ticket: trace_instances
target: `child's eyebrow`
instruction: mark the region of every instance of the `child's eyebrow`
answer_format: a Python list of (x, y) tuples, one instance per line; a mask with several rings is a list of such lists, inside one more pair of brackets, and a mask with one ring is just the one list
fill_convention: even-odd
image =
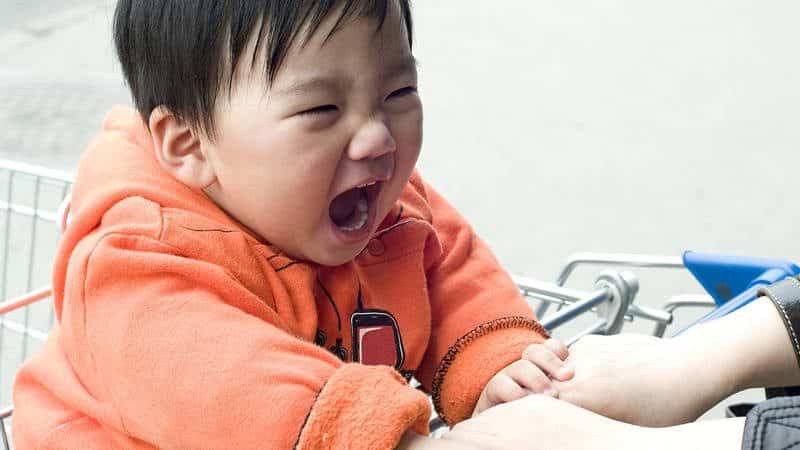
[(282, 88), (270, 92), (270, 96), (283, 97), (289, 97), (301, 95), (316, 90), (333, 90), (342, 86), (342, 78), (334, 76), (313, 75), (305, 78), (301, 78)]
[[(345, 77), (316, 74), (310, 76), (297, 79), (286, 86), (276, 89), (270, 93), (270, 96), (284, 97), (287, 96), (298, 96), (316, 90), (332, 90), (340, 88), (348, 82)], [(418, 63), (415, 57), (411, 54), (407, 54), (389, 63), (382, 71), (382, 75), (385, 79), (389, 79), (398, 75), (410, 72), (416, 73)]]

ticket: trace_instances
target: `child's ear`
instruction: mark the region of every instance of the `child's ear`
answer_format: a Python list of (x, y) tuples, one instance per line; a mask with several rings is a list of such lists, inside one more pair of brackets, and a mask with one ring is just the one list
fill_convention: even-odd
[(193, 188), (202, 189), (216, 182), (216, 176), (212, 166), (205, 153), (203, 143), (196, 131), (192, 129), (187, 122), (179, 118), (164, 107), (158, 107), (152, 111), (149, 120), (149, 126), (153, 139), (155, 155), (160, 165), (181, 182)]

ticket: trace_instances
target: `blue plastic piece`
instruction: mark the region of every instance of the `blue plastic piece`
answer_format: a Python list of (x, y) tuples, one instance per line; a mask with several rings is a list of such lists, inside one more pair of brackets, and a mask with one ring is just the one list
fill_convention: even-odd
[(687, 329), (695, 325), (722, 317), (735, 311), (755, 300), (760, 287), (772, 284), (787, 277), (800, 275), (800, 267), (785, 260), (741, 257), (686, 251), (683, 256), (685, 265), (705, 289), (714, 299), (718, 306), (715, 310), (691, 324)]
[(797, 275), (800, 271), (800, 267), (785, 260), (761, 258), (742, 257), (688, 251), (683, 254), (684, 264), (720, 307), (738, 296), (756, 283), (767, 285), (789, 276)]

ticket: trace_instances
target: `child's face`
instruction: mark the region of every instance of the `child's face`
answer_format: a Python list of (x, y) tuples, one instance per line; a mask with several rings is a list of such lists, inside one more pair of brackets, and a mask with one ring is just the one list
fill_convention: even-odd
[(391, 8), (379, 32), (373, 19), (361, 19), (348, 23), (324, 42), (337, 17), (332, 13), (304, 47), (301, 36), (287, 55), (271, 86), (265, 88), (263, 65), (255, 68), (241, 63), (230, 96), (223, 89), (215, 114), (215, 137), (212, 142), (203, 140), (204, 152), (215, 172), (216, 182), (205, 190), (215, 202), (244, 225), (294, 258), (312, 261), (325, 265), (339, 265), (352, 259), (361, 251), (400, 195), (417, 161), (422, 141), (422, 106), (416, 91), (417, 75), (403, 20), (396, 5)]

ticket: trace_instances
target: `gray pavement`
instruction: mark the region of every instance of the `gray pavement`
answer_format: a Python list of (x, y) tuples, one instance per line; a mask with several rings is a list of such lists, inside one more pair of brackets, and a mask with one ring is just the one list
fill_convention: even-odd
[[(128, 96), (114, 59), (110, 30), (113, 2), (105, 0), (80, 1), (75, 0), (62, 3), (44, 2), (27, 2), (27, 10), (17, 15), (26, 16), (47, 6), (53, 11), (20, 23), (0, 36), (0, 125), (0, 157), (24, 161), (58, 169), (73, 170), (82, 151), (99, 128), (106, 110), (115, 103), (129, 103)], [(0, 8), (0, 16), (8, 9), (5, 5)]]
[(35, 1), (27, 0), (5, 0), (0, 7), (0, 29), (4, 30), (13, 29), (33, 21), (39, 18), (48, 16), (60, 11), (73, 8), (77, 5), (85, 4), (87, 0), (39, 0)]
[[(677, 255), (687, 249), (800, 260), (800, 242), (793, 237), (797, 215), (793, 209), (800, 145), (800, 63), (794, 56), (800, 32), (794, 21), (800, 14), (800, 3), (790, 0), (726, 0), (657, 2), (652, 0), (576, 1), (571, 2), (511, 0), (502, 3), (473, 0), (415, 1), (416, 53), (421, 65), (421, 90), (426, 106), (426, 139), (420, 166), (425, 176), (459, 208), (512, 271), (541, 279), (552, 279), (567, 256), (578, 251), (610, 251)], [(39, 15), (32, 2), (16, 15), (7, 15), (8, 3), (0, 7), (0, 17), (17, 17), (0, 35), (0, 157), (18, 159), (70, 171), (110, 105), (129, 101), (113, 55), (110, 31), (113, 0), (72, 1)], [(670, 295), (699, 290), (687, 274), (640, 271), (643, 303), (659, 306)], [(597, 270), (583, 270), (571, 286), (588, 289)], [(647, 331), (643, 324), (632, 324), (633, 331)]]

